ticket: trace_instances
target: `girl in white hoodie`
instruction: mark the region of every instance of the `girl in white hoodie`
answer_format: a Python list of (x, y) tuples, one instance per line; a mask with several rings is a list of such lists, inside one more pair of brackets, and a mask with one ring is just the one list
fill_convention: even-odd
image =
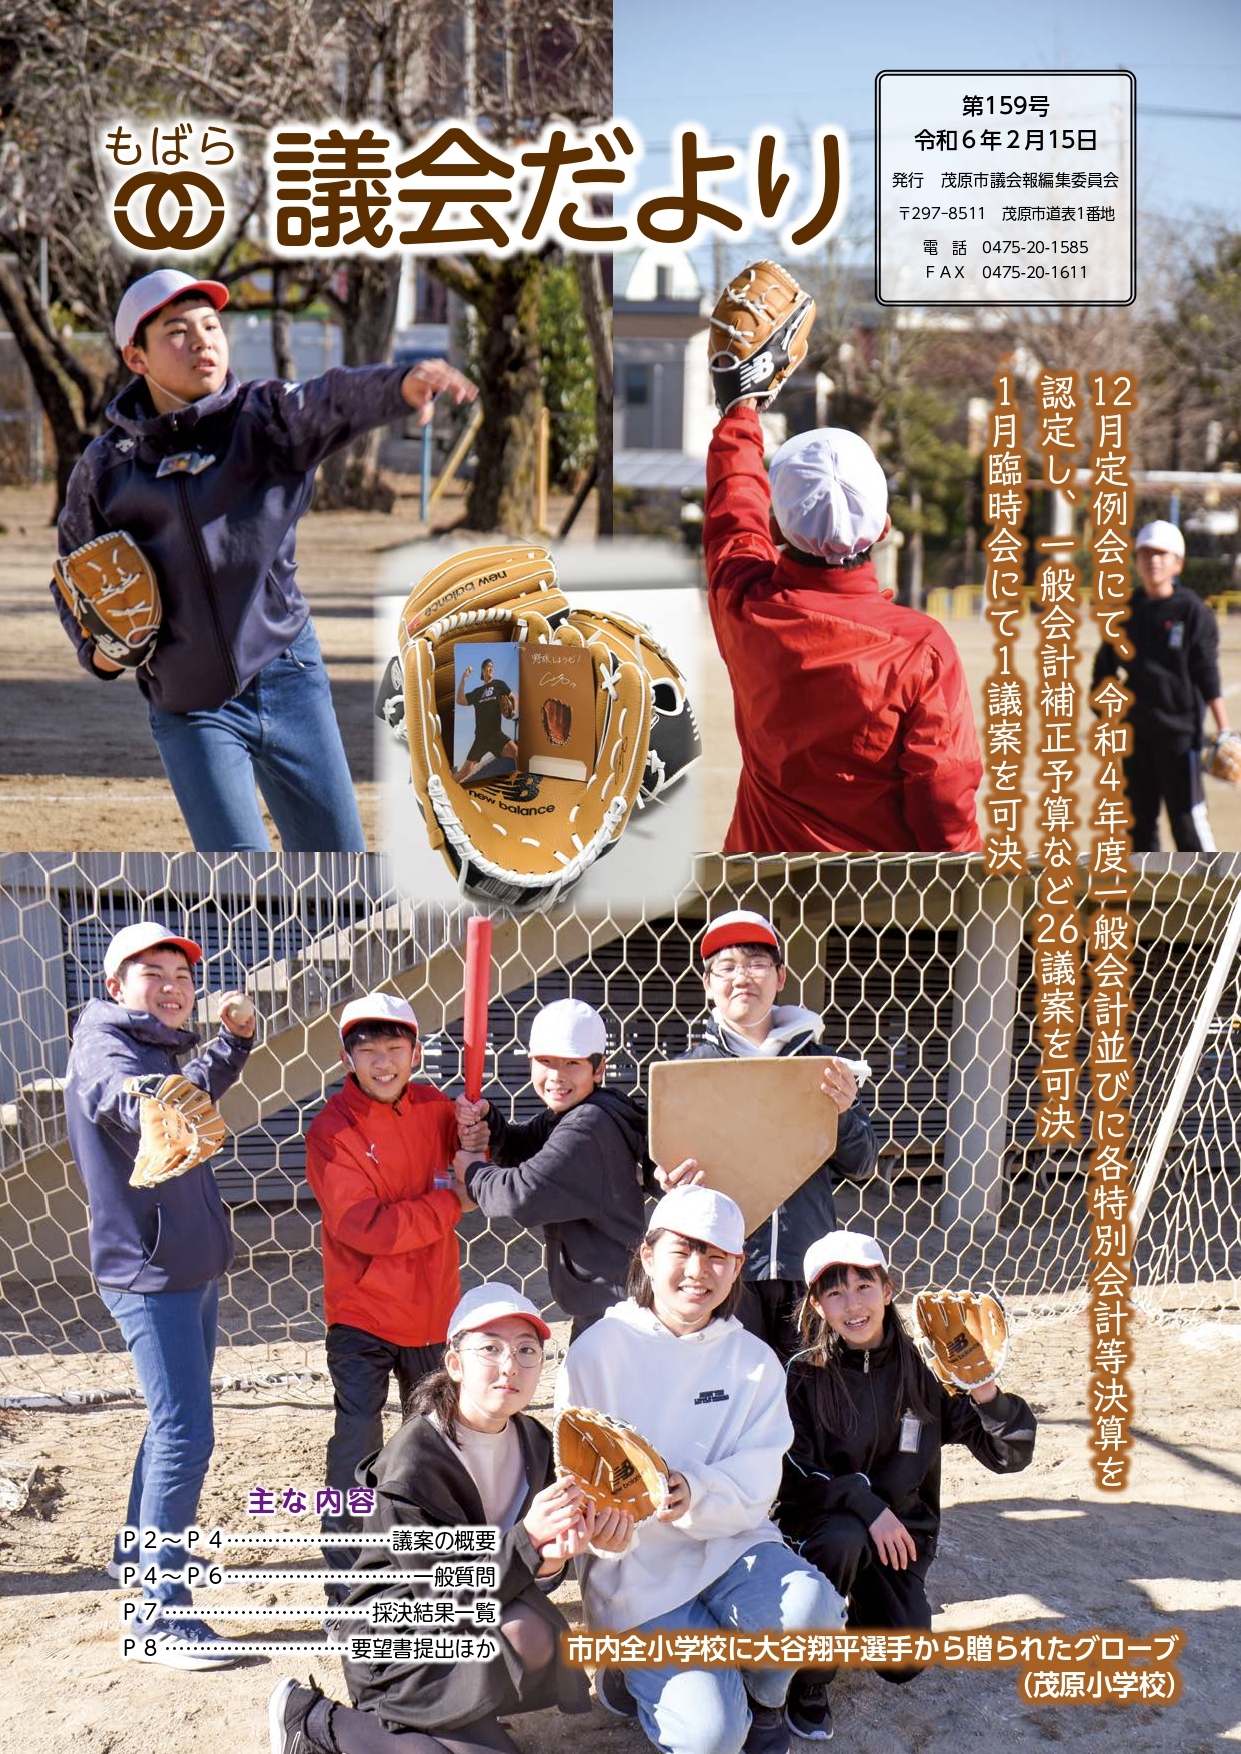
[[(670, 1466), (668, 1498), (656, 1517), (639, 1526), (623, 1554), (594, 1552), (581, 1562), (581, 1584), (587, 1624), (598, 1630), (798, 1631), (841, 1626), (843, 1605), (834, 1588), (814, 1566), (785, 1548), (770, 1515), (792, 1433), (781, 1365), (769, 1346), (744, 1330), (732, 1312), (740, 1292), (745, 1222), (735, 1201), (703, 1186), (674, 1187), (656, 1206), (629, 1280), (630, 1295), (571, 1346), (557, 1383), (556, 1404), (588, 1406), (628, 1421), (661, 1451)], [(651, 1742), (671, 1754), (784, 1754), (790, 1744), (782, 1710), (790, 1678), (786, 1671), (671, 1668), (600, 1672), (595, 1689), (608, 1709), (638, 1716)]]

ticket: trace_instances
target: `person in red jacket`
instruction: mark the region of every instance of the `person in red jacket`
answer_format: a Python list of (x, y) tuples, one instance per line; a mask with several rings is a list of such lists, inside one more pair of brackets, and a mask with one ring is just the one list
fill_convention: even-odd
[(720, 417), (708, 453), (704, 540), (710, 610), (719, 649), (729, 671), (742, 764), (734, 814), (724, 842), (724, 852), (980, 851), (974, 799), (982, 771), (971, 705), (960, 657), (948, 633), (929, 616), (896, 604), (882, 591), (869, 551), (890, 529), (885, 478), (876, 458), (860, 436), (835, 427), (799, 434), (780, 447), (764, 473), (762, 429), (752, 401), (742, 401)]
[[(416, 1019), (409, 1003), (391, 994), (375, 993), (347, 1004), (341, 1016), (341, 1057), (350, 1075), (315, 1118), (307, 1136), (306, 1175), (321, 1211), (327, 1360), (334, 1387), (335, 1427), (327, 1449), (326, 1486), (340, 1495), (340, 1509), (326, 1512), (321, 1525), (323, 1534), (356, 1534), (362, 1523), (347, 1507), (357, 1467), (383, 1446), (382, 1413), (394, 1373), (403, 1404), (417, 1382), (441, 1365), (449, 1316), (460, 1298), (456, 1224), (465, 1202), (447, 1183), (459, 1139), (453, 1103), (427, 1082), (411, 1080), (422, 1058)], [(349, 1549), (324, 1549), (329, 1567), (349, 1569), (356, 1555)], [(343, 1593), (334, 1586), (327, 1593), (334, 1605)]]

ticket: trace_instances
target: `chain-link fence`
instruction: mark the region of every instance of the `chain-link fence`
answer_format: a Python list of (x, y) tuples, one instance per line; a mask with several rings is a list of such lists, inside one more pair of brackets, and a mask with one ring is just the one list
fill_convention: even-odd
[[(824, 1046), (868, 1061), (874, 1077), (865, 1094), (882, 1148), (876, 1177), (836, 1190), (841, 1220), (877, 1230), (909, 1292), (931, 1282), (995, 1284), (1027, 1319), (1084, 1304), (1089, 1216), (1084, 1175), (1090, 1088), (1084, 1071), (1083, 1148), (1046, 1152), (1034, 1142), (1038, 1060), (1028, 923), (1033, 883), (986, 879), (974, 859), (889, 858), (704, 860), (676, 903), (635, 915), (496, 920), (486, 1096), (527, 1118), (536, 1108), (523, 1049), (534, 1010), (572, 992), (603, 1012), (609, 1032), (608, 1082), (622, 1090), (642, 1089), (651, 1063), (683, 1054), (702, 1034), (706, 1000), (694, 950), (705, 919), (734, 906), (768, 912), (785, 937), (790, 976), (783, 998), (824, 1014)], [(91, 1387), (99, 1354), (120, 1344), (88, 1274), (83, 1190), (66, 1141), (62, 1089), (72, 1027), (86, 1000), (103, 995), (102, 952), (116, 929), (146, 917), (203, 943), (207, 992), (245, 984), (260, 1009), (263, 1032), (244, 1079), (221, 1105), (232, 1135), (215, 1167), (239, 1243), (220, 1322), (236, 1370), (322, 1340), (318, 1213), (304, 1180), (304, 1130), (342, 1076), (335, 1018), (351, 996), (384, 985), (411, 1000), (424, 1032), (424, 1074), (449, 1091), (459, 1087), (466, 909), (414, 903), (395, 893), (385, 861), (359, 857), (95, 855), (9, 856), (0, 861), (0, 1282), (0, 1385)], [(1139, 1296), (1148, 1309), (1171, 1312), (1236, 1306), (1241, 1257), (1233, 1189), (1241, 1154), (1241, 1099), (1235, 1074), (1241, 886), (1236, 860), (1150, 859), (1134, 890), (1140, 942), (1134, 975), (1135, 1154), (1145, 1215), (1136, 1250)], [(463, 1283), (503, 1270), (552, 1311), (536, 1237), (472, 1213), (461, 1221)]]

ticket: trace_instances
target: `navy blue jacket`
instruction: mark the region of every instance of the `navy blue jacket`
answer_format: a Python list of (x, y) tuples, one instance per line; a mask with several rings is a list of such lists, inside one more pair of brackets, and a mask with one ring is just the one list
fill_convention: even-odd
[(1200, 742), (1205, 704), (1223, 693), (1218, 660), (1219, 630), (1215, 614), (1195, 592), (1177, 583), (1168, 598), (1151, 598), (1141, 586), (1132, 594), (1125, 633), (1135, 653), (1132, 659), (1122, 662), (1111, 643), (1102, 643), (1095, 657), (1091, 689), (1124, 670), (1127, 683), (1135, 697), (1129, 716), (1137, 737), (1173, 748), (1196, 749)]
[[(106, 410), (112, 425), (89, 445), (71, 474), (58, 530), (61, 556), (102, 534), (124, 529), (153, 565), (161, 593), (164, 621), (153, 657), (136, 673), (139, 687), (157, 709), (177, 713), (216, 708), (237, 695), (296, 638), (311, 613), (296, 581), (295, 528), (311, 501), (315, 470), (324, 458), (367, 430), (396, 420), (408, 411), (400, 391), (405, 367), (336, 368), (307, 382), (238, 381), (232, 373), (218, 392), (173, 413), (155, 416), (143, 381), (133, 379)], [(51, 594), (84, 667), (94, 676), (94, 642), (83, 636), (53, 580)], [(195, 453), (216, 459), (198, 472), (157, 473), (163, 459)]]
[(234, 1254), (232, 1234), (209, 1161), (152, 1189), (133, 1189), (128, 1184), (139, 1142), (140, 1097), (123, 1092), (124, 1081), (134, 1075), (180, 1073), (218, 1100), (240, 1077), (252, 1043), (225, 1030), (199, 1055), (182, 1066), (181, 1057), (199, 1041), (195, 1029), (174, 1030), (148, 1013), (98, 999), (85, 1007), (74, 1032), (65, 1094), (68, 1134), (75, 1161), (85, 1183), (90, 1211), (91, 1268), (100, 1286), (142, 1293), (189, 1290), (211, 1282), (228, 1270)]
[[(805, 1252), (813, 1241), (839, 1228), (832, 1191), (834, 1175), (860, 1181), (874, 1172), (878, 1157), (878, 1145), (869, 1115), (862, 1107), (860, 1099), (839, 1117), (836, 1151), (746, 1241), (745, 1280), (783, 1280), (801, 1283)], [(704, 1039), (682, 1058), (695, 1059), (735, 1057), (713, 1014), (706, 1025)], [(829, 1050), (819, 1045), (810, 1027), (783, 1045), (781, 1056), (830, 1056)]]

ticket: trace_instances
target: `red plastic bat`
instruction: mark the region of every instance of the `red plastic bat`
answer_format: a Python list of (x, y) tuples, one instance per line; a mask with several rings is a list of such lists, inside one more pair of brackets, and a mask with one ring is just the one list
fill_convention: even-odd
[(463, 1022), (463, 1074), (465, 1093), (470, 1101), (477, 1102), (481, 1096), (488, 1027), (488, 1012), (491, 966), (492, 924), (490, 917), (472, 916), (467, 925)]

